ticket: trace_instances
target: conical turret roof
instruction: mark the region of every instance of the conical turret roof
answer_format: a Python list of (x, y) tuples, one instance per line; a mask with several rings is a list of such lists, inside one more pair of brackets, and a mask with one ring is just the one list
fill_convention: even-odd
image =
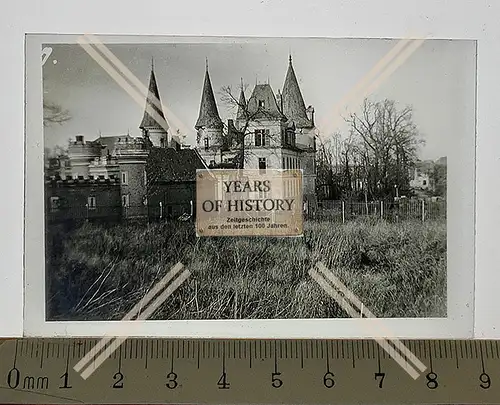
[(288, 119), (294, 121), (298, 127), (309, 127), (313, 126), (312, 122), (308, 119), (304, 101), (292, 63), (292, 59), (290, 55), (288, 69), (285, 80), (282, 93), (282, 112)]
[(236, 118), (238, 120), (244, 120), (246, 117), (245, 111), (247, 107), (247, 104), (244, 92), (243, 82), (241, 85), (240, 95), (238, 104), (238, 108)]
[[(155, 76), (154, 68), (152, 64), (151, 70), (150, 77), (147, 100), (143, 118), (141, 123), (139, 127), (141, 129), (164, 129), (166, 132), (168, 129), (168, 124), (166, 121), (163, 111), (160, 97)], [(157, 113), (159, 117), (155, 118), (156, 114), (151, 115), (147, 110), (151, 109)]]
[(202, 92), (201, 101), (198, 119), (195, 126), (195, 129), (198, 129), (202, 127), (213, 128), (218, 128), (223, 125), (222, 121), (219, 115), (215, 98), (212, 87), (207, 64), (205, 75), (204, 83)]

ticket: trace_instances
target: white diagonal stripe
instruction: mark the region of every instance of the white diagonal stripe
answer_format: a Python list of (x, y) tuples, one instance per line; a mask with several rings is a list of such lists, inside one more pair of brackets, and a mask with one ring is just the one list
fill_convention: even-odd
[[(310, 276), (324, 289), (324, 291), (334, 298), (339, 305), (353, 318), (357, 318), (357, 314), (355, 310), (330, 286), (321, 274), (319, 274), (314, 268), (309, 271)], [(413, 379), (417, 379), (419, 377), (419, 373), (389, 344), (387, 339), (384, 339), (377, 337), (372, 338), (410, 375)]]
[[(84, 38), (80, 37), (77, 41), (88, 54), (112, 77), (132, 98), (137, 103), (142, 107), (145, 101), (141, 94), (126, 81), (116, 70), (113, 66), (112, 66), (94, 49), (90, 45)], [(165, 119), (156, 112), (149, 103), (147, 103), (145, 108), (148, 114), (167, 132), (169, 127)]]
[[(335, 105), (331, 120), (324, 128), (325, 135), (320, 134), (320, 137), (323, 142), (332, 135), (329, 133), (334, 130), (338, 122), (342, 118), (340, 111), (349, 102), (360, 104), (362, 100), (373, 92), (422, 45), (425, 39), (415, 39), (411, 40), (407, 39), (398, 42), (395, 47), (378, 62), (370, 73), (366, 76), (341, 100)], [(373, 80), (373, 77), (381, 71), (381, 67), (385, 67), (381, 74)], [(407, 46), (408, 42), (411, 45)]]
[[(175, 281), (171, 283), (159, 297), (142, 313), (138, 317), (136, 321), (141, 320), (145, 320), (154, 313), (157, 308), (187, 279), (191, 273), (186, 268)], [(125, 337), (121, 337), (113, 340), (108, 348), (110, 348), (110, 351), (106, 350), (99, 355), (81, 374), (82, 379), (87, 379), (106, 359), (110, 357), (113, 352), (116, 351), (127, 338)]]
[[(115, 65), (118, 71), (128, 78), (130, 82), (136, 86), (144, 97), (148, 96), (149, 90), (108, 48), (94, 35), (85, 35), (96, 48), (100, 50), (103, 55), (107, 57), (110, 62)], [(177, 128), (182, 130), (184, 133), (188, 133), (187, 128), (182, 121), (178, 119), (170, 109), (161, 103), (161, 101), (151, 94), (150, 98), (155, 106), (163, 111), (167, 115)]]
[[(396, 338), (380, 338), (381, 335), (374, 334), (373, 339), (403, 368), (415, 379), (419, 376), (418, 372), (390, 345), (389, 341), (393, 343), (399, 351), (403, 353), (405, 357), (414, 363), (419, 368), (421, 372), (425, 371), (426, 367), (409, 349)], [(309, 273), (316, 282), (353, 318), (357, 318), (359, 315), (353, 307), (335, 290), (335, 286), (330, 285), (323, 274), (320, 274), (316, 269), (312, 268)], [(375, 323), (370, 322), (371, 332), (372, 334), (374, 329), (380, 329), (381, 323), (379, 319), (372, 317)], [(349, 296), (354, 296), (354, 299), (360, 302), (348, 289)], [(364, 310), (368, 313), (372, 313), (363, 305)], [(368, 325), (362, 325), (367, 329)], [(347, 293), (343, 295), (347, 297)]]
[[(157, 283), (125, 316), (121, 321), (128, 321), (135, 317), (145, 305), (146, 305), (161, 291), (165, 288), (165, 287), (184, 266), (179, 262)], [(74, 370), (78, 372), (108, 344), (113, 339), (110, 337), (105, 337), (97, 344), (74, 366)]]
[[(359, 298), (352, 293), (333, 273), (331, 270), (327, 269), (323, 263), (319, 262), (316, 265), (318, 268), (333, 285), (339, 290), (359, 309), (362, 307), (368, 318), (376, 318), (378, 323), (383, 322), (378, 318), (365, 306), (363, 304)], [(416, 367), (423, 372), (427, 368), (420, 360), (395, 337), (392, 334), (387, 328), (383, 328), (387, 334), (383, 336), (392, 341), (405, 356), (410, 360), (411, 360)], [(383, 325), (378, 325), (381, 330)]]

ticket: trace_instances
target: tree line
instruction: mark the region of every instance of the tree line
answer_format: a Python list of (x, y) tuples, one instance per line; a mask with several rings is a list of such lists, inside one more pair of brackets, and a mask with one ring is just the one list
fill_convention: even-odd
[(321, 194), (326, 188), (329, 199), (374, 200), (390, 199), (411, 193), (410, 182), (418, 156), (419, 147), (424, 144), (413, 118), (413, 111), (411, 106), (399, 108), (394, 100), (372, 101), (365, 98), (359, 113), (350, 113), (344, 119), (348, 125), (348, 134), (336, 133), (326, 141), (319, 142), (316, 159), (317, 175), (317, 184)]

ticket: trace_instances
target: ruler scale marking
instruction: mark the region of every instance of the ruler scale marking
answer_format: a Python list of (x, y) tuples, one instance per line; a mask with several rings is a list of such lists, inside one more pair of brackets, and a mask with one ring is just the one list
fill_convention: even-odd
[[(108, 346), (107, 352), (118, 361), (105, 362), (92, 378), (84, 380), (70, 370), (73, 354), (76, 361), (78, 349), (91, 348), (93, 340), (41, 340), (10, 340), (0, 347), (0, 386), (7, 388), (7, 403), (52, 403), (51, 399), (38, 399), (34, 401), (21, 401), (22, 392), (17, 393), (6, 386), (7, 376), (11, 367), (19, 369), (21, 387), (31, 379), (49, 379), (50, 383), (47, 393), (56, 395), (65, 384), (71, 385), (64, 390), (68, 399), (80, 399), (86, 403), (122, 404), (127, 403), (237, 403), (248, 402), (266, 404), (274, 397), (258, 393), (259, 386), (272, 392), (283, 392), (286, 399), (293, 392), (299, 393), (299, 403), (336, 404), (365, 404), (370, 396), (374, 402), (383, 393), (385, 404), (416, 403), (439, 403), (443, 404), (468, 403), (486, 404), (498, 402), (500, 391), (498, 380), (500, 373), (500, 360), (497, 355), (498, 342), (489, 340), (481, 341), (466, 340), (456, 341), (433, 340), (429, 341), (408, 341), (407, 347), (418, 349), (423, 356), (429, 358), (430, 371), (438, 376), (439, 388), (430, 392), (427, 383), (436, 376), (414, 380), (403, 378), (396, 382), (397, 376), (404, 375), (403, 370), (387, 354), (387, 364), (382, 358), (385, 351), (373, 340), (262, 340), (213, 340), (207, 342), (216, 358), (222, 356), (221, 363), (209, 361), (201, 368), (203, 341), (130, 340), (129, 346), (124, 345), (112, 354)], [(198, 378), (203, 378), (217, 366), (219, 374), (222, 362), (223, 373), (229, 371), (230, 390), (214, 392), (210, 400), (204, 399), (202, 390), (192, 389)], [(154, 387), (165, 387), (164, 375), (161, 369), (162, 362), (150, 361), (160, 343), (164, 349), (164, 356), (170, 360), (168, 366), (179, 375), (179, 385), (174, 396), (160, 399)], [(274, 390), (270, 383), (255, 377), (273, 363), (253, 364), (254, 348), (262, 347), (263, 357), (273, 358), (274, 372), (286, 374), (282, 389)], [(307, 376), (318, 379), (319, 388), (309, 400), (300, 394), (302, 388), (313, 389)], [(124, 390), (113, 389), (113, 376), (118, 372), (126, 375)], [(101, 394), (92, 388), (82, 391), (82, 387), (93, 387), (94, 381), (106, 384)], [(333, 391), (323, 387), (323, 377), (335, 380)], [(385, 376), (384, 384), (379, 388), (380, 377), (373, 381), (374, 371)], [(294, 349), (302, 364), (280, 360), (294, 357)], [(241, 397), (243, 388), (238, 381), (244, 382), (250, 393), (248, 397)], [(142, 387), (147, 387), (142, 401), (137, 396)], [(147, 363), (148, 372), (142, 377), (139, 370)], [(457, 387), (463, 387), (464, 399), (461, 403)], [(342, 395), (338, 397), (331, 394), (342, 387)], [(336, 377), (324, 375), (332, 370)], [(366, 384), (363, 390), (356, 388), (359, 384)], [(69, 381), (62, 378), (70, 371)], [(338, 363), (333, 364), (337, 352)], [(11, 385), (15, 382), (11, 371)], [(362, 366), (355, 363), (363, 360)]]
[(45, 346), (44, 342), (42, 340), (41, 344), (40, 357), (40, 369), (44, 368), (43, 367), (44, 356)]
[(251, 341), (249, 345), (248, 343), (249, 357), (248, 355), (249, 359), (249, 367), (251, 370), (252, 366), (252, 343)]
[[(352, 363), (352, 368), (355, 368), (356, 367), (355, 362), (354, 350), (354, 346), (355, 342), (351, 342), (350, 346), (351, 346)], [(349, 345), (349, 342), (348, 343)]]
[(304, 361), (303, 344), (301, 339), (300, 344), (300, 355), (301, 365), (301, 369), (305, 368), (304, 367)]

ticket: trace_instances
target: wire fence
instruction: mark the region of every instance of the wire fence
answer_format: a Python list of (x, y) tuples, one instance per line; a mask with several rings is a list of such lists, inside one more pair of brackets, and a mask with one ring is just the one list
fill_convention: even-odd
[[(365, 202), (343, 201), (320, 201), (316, 204), (305, 204), (304, 209), (304, 219), (309, 220), (337, 222), (345, 222), (359, 218), (370, 218), (391, 221), (418, 220), (422, 221), (446, 218), (446, 201), (415, 200), (399, 201), (377, 201)], [(182, 204), (168, 204), (129, 206), (112, 205), (91, 207), (86, 206), (46, 207), (46, 219), (47, 223), (73, 222), (78, 223), (86, 221), (111, 222), (119, 222), (135, 220), (140, 220), (152, 222), (173, 220), (178, 221), (193, 221), (195, 217), (195, 211), (193, 202), (189, 202)]]
[(305, 218), (312, 220), (322, 220), (334, 222), (344, 222), (358, 218), (366, 218), (381, 219), (391, 221), (418, 220), (422, 221), (440, 219), (446, 219), (446, 201), (442, 200), (410, 200), (388, 201), (372, 201), (368, 202), (346, 201), (333, 201), (328, 200), (321, 201), (316, 205), (311, 204), (305, 208)]

